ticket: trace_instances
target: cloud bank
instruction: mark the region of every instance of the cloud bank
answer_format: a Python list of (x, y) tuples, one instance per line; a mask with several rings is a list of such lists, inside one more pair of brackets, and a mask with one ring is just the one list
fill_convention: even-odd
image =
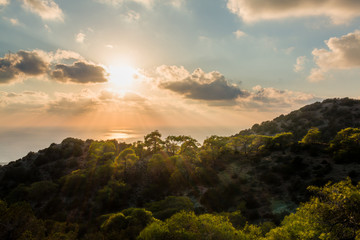
[(360, 1), (356, 0), (286, 0), (282, 1), (276, 0), (228, 0), (227, 5), (228, 9), (233, 13), (237, 15), (247, 22), (253, 22), (263, 20), (270, 20), (287, 18), (292, 17), (321, 16), (329, 16), (334, 24), (342, 24), (347, 22), (353, 18), (360, 16)]
[(248, 98), (238, 99), (238, 109), (256, 109), (262, 111), (269, 111), (296, 107), (311, 103), (322, 99), (317, 97), (312, 94), (297, 91), (285, 90), (281, 90), (270, 87), (264, 88), (259, 85), (257, 85), (251, 90)]
[[(106, 71), (102, 66), (94, 64), (83, 59), (79, 54), (69, 51), (59, 50), (55, 53), (51, 52), (46, 52), (39, 50), (27, 51), (21, 50), (14, 54), (7, 54), (4, 58), (0, 58), (0, 84), (13, 83), (11, 82), (21, 81), (32, 77), (45, 78), (61, 82), (67, 82), (84, 84), (89, 83), (98, 83), (107, 82), (108, 75)], [(74, 63), (69, 64), (69, 60)]]
[(177, 94), (183, 98), (202, 102), (214, 107), (227, 107), (241, 111), (245, 110), (250, 111), (266, 111), (284, 109), (311, 103), (321, 99), (311, 94), (288, 90), (280, 90), (273, 88), (264, 88), (260, 86), (256, 86), (250, 90), (240, 89), (238, 85), (232, 84), (220, 73), (216, 71), (206, 73), (202, 70), (198, 68), (192, 73), (188, 72), (184, 67), (170, 66), (163, 65), (157, 68), (155, 72), (147, 75), (158, 88), (162, 90), (167, 90)]
[(109, 90), (103, 90), (99, 92), (94, 92), (88, 89), (84, 89), (79, 92), (73, 93), (56, 92), (53, 97), (44, 92), (36, 91), (26, 91), (18, 93), (12, 92), (0, 92), (0, 112), (5, 113), (34, 113), (56, 115), (62, 116), (67, 115), (75, 116), (97, 111), (114, 111), (114, 109), (119, 108), (123, 110), (127, 109), (138, 109), (146, 105), (147, 99), (137, 94), (133, 93), (120, 94), (120, 93)]
[(324, 80), (325, 78), (324, 74), (330, 70), (339, 69), (339, 70), (346, 69), (360, 68), (360, 31), (356, 30), (356, 31), (340, 37), (340, 38), (335, 37), (331, 38), (325, 42), (328, 48), (329, 49), (314, 49), (312, 52), (317, 68), (312, 69), (311, 74), (308, 79), (311, 81), (317, 81)]

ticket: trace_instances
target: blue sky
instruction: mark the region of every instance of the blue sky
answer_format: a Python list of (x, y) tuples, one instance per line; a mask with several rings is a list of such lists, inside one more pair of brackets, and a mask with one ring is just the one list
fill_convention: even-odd
[(360, 57), (360, 3), (355, 0), (326, 0), (322, 1), (300, 0), (279, 1), (275, 0), (76, 0), (0, 0), (0, 103), (1, 123), (5, 130), (19, 127), (37, 128), (41, 127), (60, 128), (64, 127), (94, 129), (158, 129), (170, 127), (179, 128), (206, 126), (220, 132), (237, 131), (302, 106), (325, 98), (342, 97), (358, 98)]

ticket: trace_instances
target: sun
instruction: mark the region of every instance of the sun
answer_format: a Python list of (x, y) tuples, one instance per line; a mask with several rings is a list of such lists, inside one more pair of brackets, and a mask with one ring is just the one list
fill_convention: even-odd
[(116, 63), (118, 64), (113, 64), (108, 67), (109, 77), (109, 82), (113, 85), (118, 87), (129, 88), (133, 85), (134, 81), (134, 80), (138, 74), (138, 72), (135, 68), (128, 64), (124, 63)]

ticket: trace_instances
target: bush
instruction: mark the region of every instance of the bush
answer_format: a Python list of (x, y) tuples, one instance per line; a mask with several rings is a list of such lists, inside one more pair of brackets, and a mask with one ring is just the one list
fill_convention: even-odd
[(145, 205), (145, 208), (153, 213), (154, 217), (161, 220), (164, 220), (170, 217), (174, 214), (181, 211), (194, 211), (194, 205), (188, 197), (182, 197), (168, 196), (163, 200), (155, 202), (152, 202)]

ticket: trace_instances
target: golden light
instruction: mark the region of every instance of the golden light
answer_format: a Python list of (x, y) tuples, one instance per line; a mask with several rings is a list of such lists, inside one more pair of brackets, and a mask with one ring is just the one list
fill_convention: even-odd
[(132, 85), (137, 75), (137, 70), (130, 65), (125, 63), (120, 63), (122, 64), (118, 64), (110, 65), (108, 69), (109, 73), (109, 82), (113, 85), (124, 88), (130, 88)]

